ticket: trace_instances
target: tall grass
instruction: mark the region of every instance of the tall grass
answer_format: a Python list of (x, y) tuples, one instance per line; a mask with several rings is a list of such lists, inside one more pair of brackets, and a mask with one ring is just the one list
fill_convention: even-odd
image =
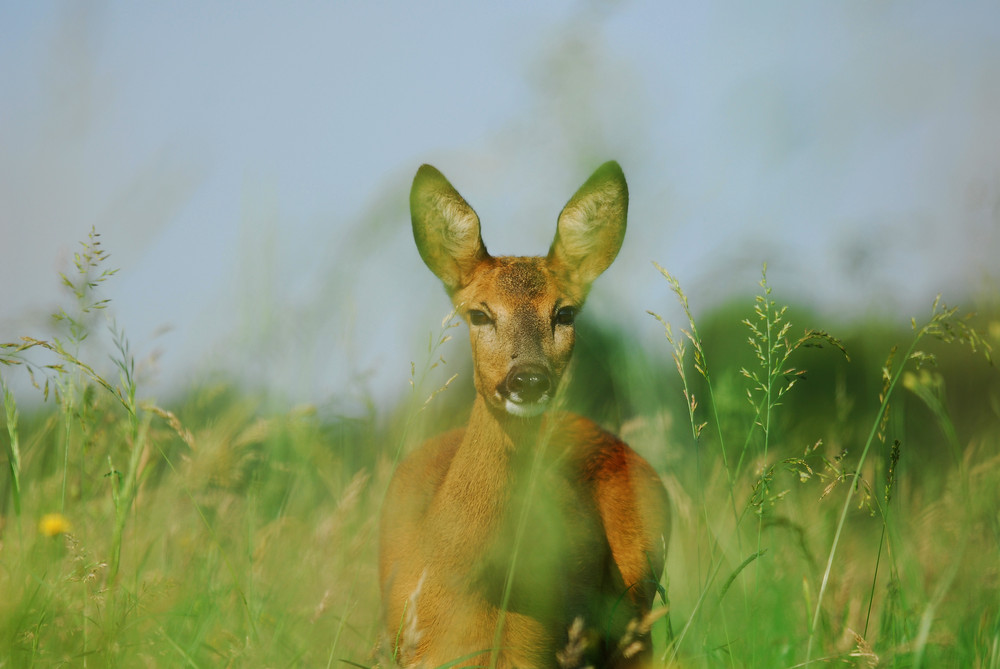
[[(928, 319), (904, 334), (871, 327), (838, 338), (791, 324), (800, 317), (776, 299), (764, 273), (753, 305), (697, 323), (678, 280), (659, 268), (686, 315), (682, 329), (662, 321), (674, 369), (661, 368), (615, 330), (604, 340), (582, 326), (575, 384), (614, 389), (621, 404), (640, 411), (609, 419), (661, 472), (671, 494), (675, 521), (658, 619), (653, 624), (657, 665), (689, 667), (883, 666), (888, 667), (1000, 667), (1000, 383), (982, 355), (992, 344), (965, 317), (935, 301)], [(310, 405), (275, 414), (265, 400), (221, 382), (193, 389), (167, 408), (143, 399), (134, 354), (103, 293), (116, 277), (95, 233), (90, 234), (65, 280), (69, 302), (56, 321), (56, 336), (0, 344), (0, 389), (4, 399), (0, 496), (0, 666), (368, 666), (393, 659), (375, 651), (381, 628), (375, 561), (377, 518), (392, 468), (420, 438), (456, 421), (466, 397), (454, 387), (471, 381), (443, 365), (454, 321), (448, 317), (412, 370), (413, 396), (400, 406), (362, 417), (331, 416)], [(22, 373), (35, 382), (42, 406), (16, 397), (9, 379)], [(587, 354), (588, 339), (603, 342)]]
[[(696, 459), (695, 481), (702, 513), (688, 518), (690, 535), (681, 544), (704, 546), (707, 538), (710, 569), (694, 590), (672, 600), (693, 599), (677, 643), (669, 646), (663, 660), (742, 666), (803, 666), (840, 661), (865, 666), (997, 666), (1000, 625), (997, 575), (998, 551), (996, 444), (999, 433), (994, 427), (963, 448), (938, 392), (943, 389), (942, 377), (927, 371), (935, 356), (919, 347), (930, 337), (950, 345), (961, 344), (990, 358), (990, 345), (965, 317), (935, 299), (928, 322), (920, 326), (913, 320), (911, 342), (899, 361), (894, 347), (881, 370), (883, 382), (865, 439), (857, 441), (855, 429), (836, 424), (842, 412), (834, 405), (809, 409), (828, 418), (823, 435), (816, 435), (796, 457), (787, 444), (776, 454), (775, 413), (782, 410), (783, 399), (805, 373), (789, 363), (799, 349), (825, 343), (848, 355), (843, 343), (823, 331), (808, 330), (793, 340), (786, 307), (776, 305), (764, 269), (752, 319), (743, 320), (756, 367), (741, 367), (749, 408), (742, 416), (743, 445), (733, 466), (725, 441), (741, 422), (738, 415), (723, 424), (703, 342), (680, 283), (658, 264), (689, 321), (679, 338), (659, 315), (678, 371)], [(900, 512), (890, 507), (898, 479), (901, 444), (911, 440), (914, 453), (933, 446), (935, 437), (907, 434), (904, 425), (894, 425), (900, 435), (890, 439), (889, 407), (896, 403), (900, 382), (930, 408), (954, 456), (956, 469), (946, 473), (944, 486), (934, 472), (915, 469), (910, 495), (921, 495), (928, 484), (944, 491), (930, 523), (918, 498)], [(941, 610), (971, 603), (984, 637), (975, 648), (957, 644), (964, 615), (941, 619)], [(687, 343), (694, 349), (693, 369), (702, 379), (710, 404), (710, 420), (704, 420), (687, 373)], [(932, 593), (904, 591), (903, 575), (926, 575), (948, 565)], [(965, 551), (969, 540), (986, 528), (988, 550), (972, 559)], [(714, 441), (719, 450), (714, 472), (703, 468), (705, 440)], [(727, 610), (721, 603), (736, 581), (744, 582), (736, 606)], [(982, 398), (983, 408), (997, 416), (996, 382)], [(957, 550), (946, 560), (926, 548), (938, 540)], [(882, 446), (883, 468), (868, 465), (874, 444)], [(814, 499), (793, 481), (824, 484)], [(884, 558), (889, 561), (888, 583), (877, 589)], [(974, 513), (968, 501), (977, 497), (990, 512)], [(968, 478), (969, 462), (978, 462), (981, 481)], [(873, 610), (881, 610), (881, 628), (869, 627)], [(700, 627), (700, 650), (686, 637)], [(881, 525), (877, 538), (870, 531), (871, 517)], [(708, 603), (715, 604), (714, 619), (705, 620)], [(747, 516), (757, 517), (752, 529), (744, 526)], [(961, 579), (978, 571), (984, 580)], [(732, 570), (720, 583), (724, 563)], [(753, 563), (752, 583), (744, 571)], [(824, 447), (824, 438), (838, 447)], [(726, 500), (726, 513), (717, 503)]]

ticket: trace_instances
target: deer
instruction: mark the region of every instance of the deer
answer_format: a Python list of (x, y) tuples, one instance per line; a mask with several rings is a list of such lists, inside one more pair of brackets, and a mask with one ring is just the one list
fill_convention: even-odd
[(593, 281), (611, 265), (623, 244), (629, 193), (621, 167), (612, 160), (597, 168), (559, 213), (555, 238), (546, 257), (491, 256), (482, 241), (478, 216), (438, 169), (426, 164), (417, 170), (409, 197), (413, 234), (421, 258), (442, 283), (469, 331), (476, 393), (467, 425), (423, 442), (398, 464), (387, 488), (379, 528), (379, 576), (387, 644), (395, 662), (404, 667), (479, 666), (494, 669), (568, 667), (635, 667), (648, 665), (652, 653), (648, 623), (664, 566), (670, 529), (669, 499), (659, 475), (642, 456), (593, 421), (560, 409), (558, 391), (574, 350), (575, 322)]

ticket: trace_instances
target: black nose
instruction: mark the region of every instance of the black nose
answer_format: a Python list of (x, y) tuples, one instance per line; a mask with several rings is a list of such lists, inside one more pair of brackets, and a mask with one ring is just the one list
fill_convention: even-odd
[(513, 401), (520, 403), (534, 402), (540, 399), (550, 388), (551, 382), (548, 372), (540, 366), (527, 365), (513, 368), (508, 375), (505, 382), (507, 393)]

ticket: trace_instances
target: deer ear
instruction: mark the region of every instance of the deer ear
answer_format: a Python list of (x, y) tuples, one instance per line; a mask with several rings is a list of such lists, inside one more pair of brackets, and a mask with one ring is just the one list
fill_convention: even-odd
[(556, 235), (548, 254), (549, 261), (558, 264), (573, 282), (587, 286), (609, 267), (617, 255), (625, 235), (628, 203), (628, 191), (623, 172), (617, 162), (609, 161), (599, 167), (566, 204), (559, 216)]
[(413, 232), (416, 245), (424, 262), (443, 283), (450, 294), (467, 283), (473, 269), (489, 256), (481, 239), (479, 218), (474, 211), (440, 172), (432, 166), (425, 164), (417, 170), (411, 190), (410, 204)]

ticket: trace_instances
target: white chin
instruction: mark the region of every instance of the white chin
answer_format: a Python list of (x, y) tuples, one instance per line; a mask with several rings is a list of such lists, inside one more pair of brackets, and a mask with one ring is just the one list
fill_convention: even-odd
[(547, 406), (547, 397), (540, 402), (526, 403), (516, 403), (510, 399), (506, 399), (504, 405), (506, 411), (511, 415), (523, 418), (528, 418), (537, 416), (544, 412)]

